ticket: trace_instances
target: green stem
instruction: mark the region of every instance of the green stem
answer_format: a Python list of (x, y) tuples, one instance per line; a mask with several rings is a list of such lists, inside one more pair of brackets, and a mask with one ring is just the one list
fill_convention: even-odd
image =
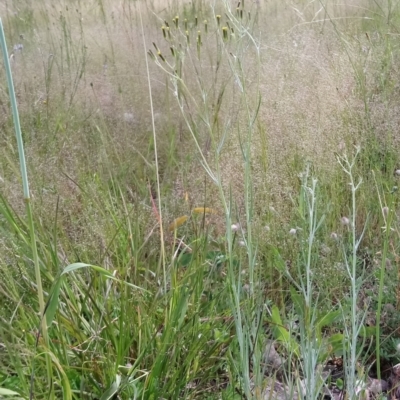
[(381, 379), (380, 353), (380, 325), (382, 305), (383, 291), (386, 269), (386, 263), (388, 250), (389, 238), (393, 213), (392, 211), (389, 211), (389, 214), (387, 218), (385, 218), (385, 226), (386, 230), (381, 262), (380, 274), (378, 296), (378, 302), (376, 314), (376, 358), (377, 378)]
[[(42, 334), (46, 347), (49, 348), (49, 342), (46, 319), (44, 315), (45, 305), (43, 293), (41, 275), (36, 241), (33, 217), (26, 164), (25, 157), (24, 148), (17, 105), (9, 58), (7, 49), (2, 21), (0, 17), (0, 45), (2, 50), (11, 105), (14, 125), (17, 142), (22, 180), (24, 198), (28, 220), (30, 234), (32, 255), (33, 257), (40, 313)], [(46, 352), (46, 363), (49, 388), (49, 398), (54, 399), (54, 394), (52, 384), (52, 368), (50, 355)]]

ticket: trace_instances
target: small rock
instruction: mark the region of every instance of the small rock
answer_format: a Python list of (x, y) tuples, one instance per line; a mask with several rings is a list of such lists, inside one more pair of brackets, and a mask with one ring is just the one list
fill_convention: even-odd
[(278, 353), (275, 348), (274, 342), (271, 340), (267, 340), (263, 357), (263, 360), (267, 368), (269, 373), (274, 373), (278, 371), (282, 366), (284, 364), (284, 360), (282, 358)]

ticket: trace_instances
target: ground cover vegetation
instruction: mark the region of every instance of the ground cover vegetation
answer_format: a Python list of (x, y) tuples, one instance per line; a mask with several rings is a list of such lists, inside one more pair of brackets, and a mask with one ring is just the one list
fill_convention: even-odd
[[(400, 3), (390, 0), (305, 1), (275, 0), (263, 2), (216, 0), (171, 1), (56, 0), (2, 1), (0, 11), (8, 53), (0, 69), (0, 398), (27, 399), (346, 399), (399, 398), (400, 320), (399, 125)], [(21, 128), (15, 130), (16, 114), (11, 111), (15, 93)], [(6, 76), (9, 63), (15, 90)], [(26, 157), (27, 175), (19, 165)]]

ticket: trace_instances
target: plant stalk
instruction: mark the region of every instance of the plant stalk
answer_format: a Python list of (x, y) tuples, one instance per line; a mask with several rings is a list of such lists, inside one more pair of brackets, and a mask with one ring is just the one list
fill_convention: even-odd
[[(23, 193), (27, 215), (30, 234), (32, 256), (33, 258), (39, 305), (39, 309), (41, 321), (41, 329), (45, 344), (48, 349), (49, 342), (46, 319), (44, 314), (45, 308), (45, 304), (43, 292), (41, 275), (36, 240), (31, 202), (28, 177), (21, 129), (15, 93), (10, 63), (6, 43), (2, 21), (0, 17), (0, 44), (2, 51), (12, 111), (20, 164), (20, 170), (22, 179)], [(51, 399), (55, 398), (52, 386), (52, 368), (50, 355), (46, 352), (46, 359), (47, 375), (49, 387), (49, 394)]]

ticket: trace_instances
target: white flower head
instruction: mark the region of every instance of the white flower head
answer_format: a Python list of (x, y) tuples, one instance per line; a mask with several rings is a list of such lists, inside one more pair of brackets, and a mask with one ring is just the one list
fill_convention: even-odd
[(297, 231), (295, 228), (291, 228), (289, 232), (290, 235), (296, 235)]
[(348, 217), (344, 216), (341, 219), (341, 224), (345, 226), (349, 225), (350, 221)]
[(332, 232), (330, 236), (332, 238), (330, 239), (337, 240), (338, 238), (338, 236), (336, 232)]
[(236, 232), (240, 230), (240, 226), (237, 222), (236, 224), (232, 224), (231, 226), (231, 230), (234, 232)]

